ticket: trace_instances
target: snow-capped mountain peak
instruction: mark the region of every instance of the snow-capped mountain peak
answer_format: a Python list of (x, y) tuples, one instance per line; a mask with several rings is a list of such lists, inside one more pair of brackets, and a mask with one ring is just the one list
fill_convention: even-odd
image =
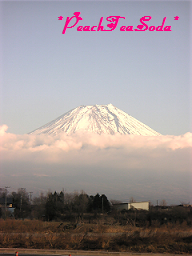
[(76, 108), (71, 110), (45, 125), (37, 129), (29, 134), (43, 134), (56, 135), (62, 132), (70, 135), (77, 132), (90, 132), (98, 134), (109, 134), (113, 135), (117, 133), (124, 134), (131, 134), (147, 136), (156, 136), (160, 135), (160, 134), (131, 116), (116, 107), (111, 104), (105, 105), (90, 105), (86, 106), (82, 105)]

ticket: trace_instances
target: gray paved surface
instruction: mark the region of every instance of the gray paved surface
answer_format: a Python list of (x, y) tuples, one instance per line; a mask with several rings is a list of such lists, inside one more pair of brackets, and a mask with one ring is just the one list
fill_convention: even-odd
[[(110, 256), (108, 255), (117, 256), (130, 256), (134, 255), (149, 256), (178, 256), (179, 254), (169, 254), (165, 253), (163, 254), (155, 253), (157, 254), (151, 253), (136, 253), (116, 252), (110, 252), (104, 251), (106, 252), (98, 251), (92, 251), (72, 250), (56, 250), (32, 249), (11, 248), (0, 248), (0, 256), (15, 256), (15, 252), (17, 251), (19, 255), (17, 256), (34, 256), (32, 255), (39, 256), (43, 256), (45, 255), (49, 256), (54, 255), (67, 256), (71, 255), (71, 256), (75, 255), (82, 256)], [(181, 255), (183, 256), (192, 255), (192, 254), (180, 254)]]

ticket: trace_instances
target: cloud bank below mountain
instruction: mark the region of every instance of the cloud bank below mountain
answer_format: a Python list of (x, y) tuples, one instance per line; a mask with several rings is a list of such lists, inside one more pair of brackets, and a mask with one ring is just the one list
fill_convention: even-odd
[(166, 199), (171, 202), (186, 201), (191, 200), (190, 196), (191, 192), (191, 163), (192, 141), (192, 133), (187, 133), (180, 136), (154, 136), (124, 135), (100, 135), (89, 133), (77, 133), (72, 136), (62, 134), (55, 136), (26, 134), (22, 135), (11, 134), (7, 132), (8, 127), (4, 124), (0, 129), (1, 170), (0, 174), (1, 178), (1, 186), (9, 185), (15, 189), (19, 187), (25, 187), (33, 190), (44, 191), (48, 189), (58, 190), (64, 187), (69, 191), (84, 189), (88, 193), (105, 193), (113, 198), (126, 199), (132, 196), (138, 200), (145, 200)]

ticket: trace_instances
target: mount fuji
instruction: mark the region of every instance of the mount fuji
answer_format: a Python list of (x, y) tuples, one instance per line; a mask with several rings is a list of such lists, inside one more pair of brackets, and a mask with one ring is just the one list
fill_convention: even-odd
[(62, 133), (67, 133), (65, 134), (71, 135), (77, 132), (89, 132), (97, 134), (107, 134), (114, 135), (118, 133), (121, 134), (128, 134), (148, 136), (157, 136), (162, 135), (149, 127), (128, 114), (119, 109), (111, 104), (107, 105), (97, 105), (85, 106), (83, 105), (71, 110), (52, 121), (33, 131), (29, 133), (38, 135), (42, 134), (55, 135)]

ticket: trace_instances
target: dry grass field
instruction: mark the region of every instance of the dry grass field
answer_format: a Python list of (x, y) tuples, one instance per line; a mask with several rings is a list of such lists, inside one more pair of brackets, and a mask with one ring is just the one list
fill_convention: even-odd
[(103, 223), (101, 220), (95, 223), (83, 223), (76, 225), (66, 222), (46, 222), (38, 220), (20, 220), (8, 219), (6, 220), (0, 219), (0, 248), (27, 248), (42, 249), (87, 250), (110, 251), (148, 253), (146, 252), (157, 253), (192, 253), (192, 232), (191, 227), (184, 222), (181, 224), (178, 223), (174, 224), (159, 225), (156, 223), (149, 227), (138, 227), (130, 225), (126, 225)]

